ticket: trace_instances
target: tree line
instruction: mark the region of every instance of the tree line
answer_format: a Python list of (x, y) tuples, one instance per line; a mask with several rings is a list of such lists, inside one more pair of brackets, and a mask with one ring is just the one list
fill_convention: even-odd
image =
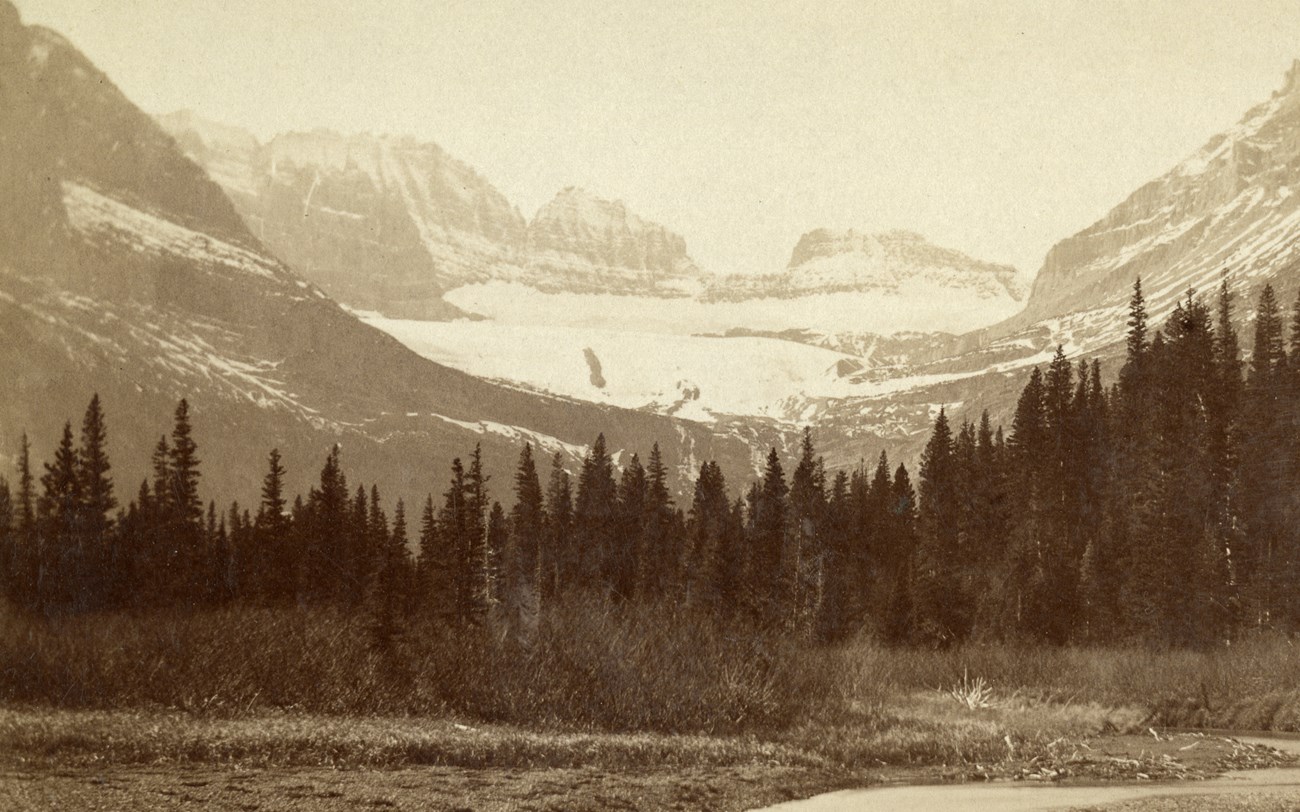
[(716, 462), (701, 465), (687, 506), (675, 504), (659, 448), (618, 466), (599, 435), (572, 478), (558, 452), (547, 464), (524, 444), (510, 486), (511, 508), (492, 497), (479, 448), (452, 462), (445, 488), (410, 515), (400, 499), (389, 509), (377, 487), (350, 486), (337, 445), (326, 456), (317, 485), (289, 503), (279, 451), (270, 451), (257, 507), (204, 505), (199, 496), (200, 461), (184, 399), (152, 454), (152, 472), (126, 506), (119, 506), (106, 450), (107, 428), (99, 398), (92, 398), (77, 436), (70, 421), (38, 481), (24, 436), (14, 486), (0, 479), (0, 588), (10, 603), (34, 614), (211, 607), (230, 604), (330, 606), (367, 613), (376, 646), (389, 647), (416, 622), (447, 628), (491, 625), (526, 640), (549, 608), (574, 597), (622, 605), (666, 604), (685, 617), (833, 642), (865, 631), (894, 644), (950, 645), (977, 638), (1056, 644), (1140, 641), (1159, 645), (1204, 646), (1259, 627), (1293, 631), (1300, 625), (1300, 306), (1297, 300), (1289, 338), (1271, 286), (1259, 296), (1250, 362), (1243, 362), (1226, 281), (1211, 305), (1188, 292), (1161, 329), (1149, 330), (1140, 280), (1130, 301), (1125, 360), (1108, 387), (1096, 360), (1071, 362), (1061, 347), (1044, 371), (1035, 366), (1021, 392), (1008, 434), (984, 414), (955, 428), (940, 408), (913, 483), (908, 469), (881, 454), (875, 465), (829, 473), (808, 429), (788, 477), (778, 450), (771, 449), (760, 477), (735, 497)]

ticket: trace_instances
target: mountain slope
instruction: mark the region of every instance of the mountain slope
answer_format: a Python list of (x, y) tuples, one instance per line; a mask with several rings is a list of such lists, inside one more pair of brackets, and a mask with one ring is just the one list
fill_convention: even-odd
[(204, 492), (219, 499), (256, 497), (262, 456), (274, 445), (284, 451), (293, 490), (305, 490), (331, 443), (342, 442), (349, 472), (407, 500), (440, 489), (450, 457), (467, 453), (479, 440), (505, 497), (507, 477), (524, 439), (572, 460), (597, 431), (605, 431), (613, 449), (646, 450), (658, 439), (674, 472), (684, 477), (699, 460), (717, 456), (735, 476), (752, 471), (754, 456), (735, 432), (498, 386), (428, 361), (358, 320), (276, 258), (249, 229), (218, 186), (72, 46), (52, 31), (24, 27), (10, 4), (0, 1), (0, 99), (20, 100), (19, 115), (0, 117), (0, 137), (11, 150), (0, 164), (0, 205), (6, 224), (22, 223), (24, 239), (0, 242), (0, 430), (0, 454), (11, 464), (21, 430), (28, 429), (42, 458), (65, 416), (77, 417), (94, 390), (106, 401), (120, 497), (131, 494), (158, 434), (167, 429), (175, 399), (190, 398), (204, 461)]
[(1246, 327), (1264, 282), (1273, 284), (1285, 304), (1293, 300), (1300, 285), (1300, 179), (1300, 64), (1297, 60), (1272, 98), (1248, 111), (1242, 119), (1164, 175), (1142, 186), (1095, 224), (1059, 242), (1049, 251), (1023, 312), (996, 325), (938, 342), (894, 369), (869, 373), (892, 376), (893, 393), (822, 403), (822, 423), (828, 431), (861, 432), (874, 424), (894, 433), (902, 447), (917, 450), (924, 438), (925, 411), (947, 403), (956, 416), (975, 418), (980, 408), (989, 408), (995, 421), (1008, 423), (1029, 366), (1046, 363), (1059, 343), (1072, 356), (1100, 357), (1105, 375), (1113, 377), (1122, 361), (1128, 302), (1134, 280), (1141, 277), (1151, 326), (1160, 328), (1178, 300), (1190, 291), (1211, 296), (1225, 277), (1235, 298), (1239, 329)]
[(601, 200), (577, 189), (565, 189), (530, 222), (486, 179), (433, 144), (384, 136), (345, 136), (323, 130), (279, 135), (263, 146), (248, 132), (206, 120), (187, 111), (161, 117), (158, 122), (224, 187), (254, 233), (303, 274), (348, 305), (394, 317), (439, 318), (457, 314), (440, 296), (460, 286), (494, 280), (521, 282), (542, 291), (613, 292), (674, 296), (692, 285), (697, 272), (681, 237), (630, 213), (622, 203)]
[(1094, 225), (1052, 247), (1034, 284), (1027, 308), (1019, 321), (1025, 322), (1125, 301), (1134, 279), (1140, 276), (1156, 311), (1162, 311), (1190, 287), (1203, 291), (1217, 285), (1224, 271), (1240, 286), (1253, 289), (1266, 279), (1279, 278), (1287, 289), (1295, 285), (1288, 272), (1295, 258), (1296, 235), (1300, 227), (1300, 111), (1300, 59), (1293, 64), (1281, 88), (1267, 101), (1250, 110), (1237, 125), (1211, 139), (1204, 147), (1164, 175), (1143, 186)]

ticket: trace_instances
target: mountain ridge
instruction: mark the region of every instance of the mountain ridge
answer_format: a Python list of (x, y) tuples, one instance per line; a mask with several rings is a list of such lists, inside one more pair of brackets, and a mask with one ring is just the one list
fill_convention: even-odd
[(488, 469), (502, 475), (512, 470), (524, 440), (548, 454), (558, 452), (570, 468), (600, 430), (618, 455), (660, 443), (676, 487), (681, 487), (701, 459), (717, 458), (738, 477), (757, 464), (745, 434), (784, 443), (780, 432), (756, 427), (707, 427), (666, 417), (537, 394), (479, 379), (420, 357), (386, 334), (367, 326), (270, 252), (248, 227), (217, 184), (68, 42), (25, 27), (10, 3), (0, 1), (0, 98), (15, 100), (16, 115), (0, 118), (0, 142), (13, 160), (0, 161), (0, 227), (22, 238), (0, 240), (0, 372), (8, 383), (0, 392), (0, 456), (12, 463), (25, 429), (40, 460), (66, 417), (75, 419), (95, 391), (105, 404), (119, 496), (127, 497), (147, 471), (147, 457), (180, 397), (189, 398), (204, 466), (204, 493), (222, 501), (255, 499), (265, 453), (278, 446), (290, 471), (287, 488), (305, 493), (331, 444), (341, 443), (350, 474), (412, 504), (441, 487), (449, 461), (481, 444)]

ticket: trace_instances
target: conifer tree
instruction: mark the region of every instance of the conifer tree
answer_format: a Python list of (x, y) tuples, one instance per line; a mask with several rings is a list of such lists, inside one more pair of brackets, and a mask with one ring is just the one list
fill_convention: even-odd
[[(445, 587), (451, 591), (450, 616), (460, 622), (467, 622), (476, 614), (475, 577), (469, 535), (471, 525), (468, 514), (466, 476), (461, 460), (457, 457), (452, 464), (452, 476), (438, 516), (438, 536), (445, 547), (447, 566)], [(443, 584), (435, 583), (435, 591), (441, 591)]]
[(788, 597), (785, 593), (782, 567), (787, 534), (789, 490), (776, 448), (772, 448), (769, 453), (762, 482), (752, 491), (750, 516), (751, 530), (748, 560), (747, 589), (751, 610), (758, 622), (772, 626), (788, 620)]
[(1286, 380), (1286, 360), (1282, 322), (1273, 288), (1265, 284), (1260, 296), (1255, 317), (1253, 349), (1249, 365), (1243, 417), (1246, 439), (1241, 452), (1241, 510), (1248, 540), (1238, 560), (1245, 589), (1247, 612), (1255, 625), (1266, 626), (1281, 622), (1279, 615), (1284, 602), (1284, 587), (1278, 577), (1286, 565), (1292, 528), (1287, 509), (1290, 498), (1288, 486), (1293, 478), (1292, 442)]
[(827, 508), (824, 463), (816, 454), (812, 439), (811, 428), (805, 426), (801, 447), (801, 455), (791, 478), (789, 498), (790, 512), (786, 547), (783, 554), (782, 598), (791, 613), (790, 621), (796, 630), (806, 634), (813, 632), (822, 597), (824, 567), (823, 532)]
[(683, 567), (687, 605), (713, 614), (732, 608), (743, 572), (738, 565), (739, 549), (731, 549), (728, 544), (735, 539), (730, 537), (732, 509), (721, 470), (713, 460), (702, 464), (694, 486), (692, 502), (689, 512), (689, 544)]
[(509, 550), (504, 569), (503, 600), (508, 614), (517, 625), (527, 621), (530, 628), (535, 624), (539, 606), (540, 550), (544, 544), (545, 524), (545, 511), (541, 486), (533, 455), (531, 444), (526, 443), (521, 451), (514, 481), (515, 502), (510, 512), (509, 529), (510, 533)]
[(505, 558), (509, 537), (508, 525), (505, 513), (499, 501), (493, 501), (488, 517), (486, 532), (486, 598), (488, 611), (498, 611), (502, 604), (504, 593)]
[(283, 489), (283, 479), (285, 472), (278, 449), (272, 449), (268, 457), (268, 465), (261, 489), (261, 500), (256, 517), (255, 532), (255, 552), (248, 558), (255, 570), (245, 586), (260, 597), (275, 603), (284, 602), (292, 596), (295, 564), (290, 547), (288, 505)]
[(375, 650), (384, 655), (393, 655), (404, 633), (404, 614), (408, 607), (409, 570), (409, 553), (404, 503), (398, 499), (394, 509), (394, 517), (391, 533), (379, 502), (377, 489), (372, 489), (370, 502), (373, 539), (378, 544), (373, 549), (376, 565), (373, 569), (367, 593), (371, 643)]
[(645, 472), (645, 493), (640, 524), (637, 550), (638, 572), (638, 595), (645, 599), (663, 595), (682, 583), (682, 553), (679, 535), (673, 529), (673, 505), (668, 486), (668, 473), (657, 441), (653, 445)]
[(179, 591), (174, 597), (193, 607), (196, 597), (210, 593), (210, 584), (205, 583), (203, 539), (203, 505), (198, 492), (198, 484), (200, 476), (197, 446), (192, 436), (188, 402), (183, 398), (177, 405), (171, 439), (168, 466), (170, 477), (166, 507), (169, 513), (167, 528), (178, 572), (184, 574), (173, 582)]
[(450, 611), (447, 601), (448, 589), (445, 574), (449, 569), (449, 563), (446, 558), (445, 547), (439, 536), (438, 521), (432, 495), (428, 495), (422, 513), (416, 567), (415, 603), (419, 609), (431, 612), (436, 615), (447, 615)]
[(37, 584), (38, 606), (48, 613), (67, 611), (80, 596), (76, 576), (80, 571), (83, 551), (79, 524), (80, 514), (80, 487), (71, 424), (65, 423), (61, 440), (52, 463), (47, 463), (41, 480), (43, 493), (39, 502), (41, 540)]
[(80, 565), (83, 569), (77, 586), (86, 593), (83, 599), (91, 605), (102, 605), (118, 573), (112, 568), (116, 561), (110, 554), (109, 548), (112, 525), (111, 515), (118, 505), (113, 492), (113, 481), (109, 474), (111, 467), (107, 452), (107, 431), (99, 397), (95, 394), (88, 405), (83, 421), (77, 460), (81, 506), (78, 521), (83, 551)]
[(39, 535), (37, 520), (35, 484), (31, 466), (30, 444), (27, 434), (23, 432), (20, 442), (18, 464), (18, 486), (15, 509), (15, 531), (14, 552), (17, 583), (14, 593), (18, 605), (29, 611), (36, 611), (38, 598), (37, 587), (40, 560)]
[(613, 585), (607, 581), (607, 561), (613, 550), (618, 529), (617, 516), (617, 487), (613, 473), (613, 464), (606, 447), (604, 435), (600, 433), (584, 459), (578, 480), (573, 519), (576, 556), (573, 585), (595, 590), (600, 594), (607, 594)]
[(547, 487), (545, 507), (546, 515), (546, 531), (543, 544), (539, 550), (539, 589), (543, 607), (549, 606), (561, 592), (570, 589), (575, 583), (577, 576), (577, 556), (573, 527), (573, 503), (570, 476), (564, 468), (562, 455), (557, 451), (553, 458)]
[(627, 465), (623, 469), (619, 480), (615, 519), (616, 529), (609, 539), (609, 545), (603, 557), (602, 579), (608, 586), (611, 596), (616, 600), (629, 600), (638, 595), (643, 595), (650, 589), (651, 565), (642, 559), (642, 532), (646, 516), (646, 474), (637, 454), (633, 454)]
[(951, 645), (964, 639), (969, 631), (970, 605), (962, 587), (959, 566), (960, 513), (956, 495), (957, 484), (952, 435), (945, 410), (941, 408), (922, 456), (920, 469), (919, 518), (920, 540), (914, 567), (912, 594), (914, 617), (914, 633), (920, 642), (941, 646)]
[(474, 619), (481, 620), (491, 604), (489, 577), (491, 566), (489, 549), (487, 545), (487, 523), (490, 500), (487, 487), (488, 478), (483, 471), (481, 444), (476, 444), (470, 460), (465, 482), (465, 499), (466, 519), (465, 538), (468, 569), (466, 574), (470, 579), (469, 605)]
[(889, 595), (882, 626), (886, 642), (897, 645), (911, 642), (914, 638), (914, 618), (912, 594), (912, 565), (917, 543), (917, 518), (916, 495), (906, 468), (901, 462), (893, 474), (888, 511), (889, 521), (889, 544), (894, 549), (890, 557), (897, 562), (890, 576)]

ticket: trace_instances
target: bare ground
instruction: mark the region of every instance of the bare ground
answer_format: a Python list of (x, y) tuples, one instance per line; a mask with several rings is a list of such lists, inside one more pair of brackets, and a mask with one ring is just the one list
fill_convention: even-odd
[(7, 770), (0, 773), (0, 810), (215, 810), (219, 812), (256, 812), (260, 810), (309, 810), (313, 812), (339, 812), (355, 810), (435, 810), (441, 812), (510, 812), (576, 810), (744, 810), (807, 796), (844, 785), (845, 778), (799, 769), (750, 766), (718, 768), (692, 768), (668, 772), (607, 771), (594, 768), (564, 769), (470, 769), (427, 767), (392, 770), (145, 768)]

